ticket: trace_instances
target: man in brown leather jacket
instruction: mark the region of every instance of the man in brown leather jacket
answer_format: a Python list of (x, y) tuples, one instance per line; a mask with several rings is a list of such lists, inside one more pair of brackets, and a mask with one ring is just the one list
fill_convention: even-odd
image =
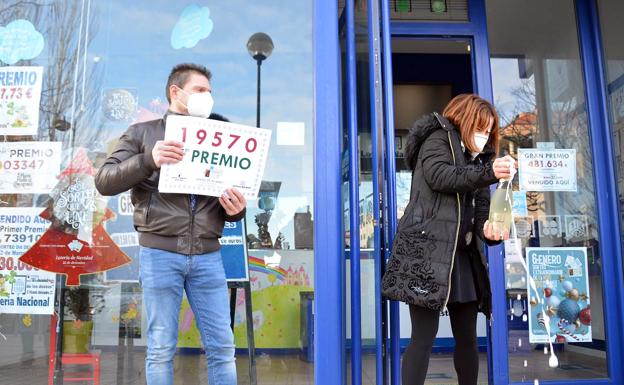
[(148, 385), (173, 384), (173, 360), (177, 343), (178, 321), (183, 291), (185, 291), (196, 319), (208, 360), (208, 384), (236, 384), (233, 335), (230, 325), (227, 285), (221, 257), (219, 239), (226, 221), (236, 222), (245, 216), (246, 199), (235, 189), (228, 189), (220, 198), (183, 194), (167, 194), (158, 192), (159, 171), (162, 164), (179, 162), (184, 154), (182, 143), (164, 139), (166, 119), (169, 114), (191, 115), (207, 118), (212, 110), (211, 74), (204, 66), (193, 64), (179, 64), (173, 68), (167, 82), (166, 93), (171, 108), (163, 118), (130, 126), (120, 139), (118, 144), (97, 173), (95, 180), (98, 191), (104, 195), (115, 195), (130, 189), (134, 208), (134, 225), (139, 234), (140, 252), (140, 277), (147, 317), (147, 337), (146, 378)]

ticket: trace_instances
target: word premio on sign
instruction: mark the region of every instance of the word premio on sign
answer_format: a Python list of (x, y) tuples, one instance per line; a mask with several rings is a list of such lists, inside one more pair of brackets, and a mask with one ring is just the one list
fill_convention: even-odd
[(576, 158), (576, 149), (552, 149), (548, 150), (536, 149), (528, 149), (522, 148), (518, 149), (519, 179), (520, 189), (528, 191), (577, 191)]
[(158, 191), (166, 193), (180, 193), (219, 196), (228, 188), (237, 188), (248, 199), (255, 199), (258, 193), (267, 158), (271, 135), (270, 130), (196, 117), (171, 115), (167, 119), (165, 134), (165, 140), (174, 140), (184, 143), (185, 155), (180, 163), (162, 165)]

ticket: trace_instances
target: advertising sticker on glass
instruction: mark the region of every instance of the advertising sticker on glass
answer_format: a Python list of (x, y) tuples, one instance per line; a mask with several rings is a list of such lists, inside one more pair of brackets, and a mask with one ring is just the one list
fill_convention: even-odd
[(237, 188), (248, 199), (255, 199), (258, 194), (268, 154), (271, 136), (271, 130), (194, 117), (170, 115), (167, 119), (165, 134), (165, 140), (174, 140), (184, 143), (185, 155), (180, 163), (163, 165), (159, 182), (159, 191), (169, 193), (187, 193), (220, 197), (227, 188)]
[(0, 194), (49, 194), (58, 182), (56, 178), (59, 174), (61, 162), (61, 142), (2, 142), (0, 146)]
[(0, 135), (36, 135), (38, 130), (39, 120), (39, 108), (42, 85), (42, 77), (43, 67), (8, 67), (0, 67)]
[(542, 149), (522, 148), (518, 150), (519, 178), (520, 190), (531, 191), (577, 191), (576, 158), (576, 149), (552, 149), (546, 150)]
[(540, 247), (538, 248), (526, 248), (528, 270), (527, 281), (534, 284), (528, 285), (529, 311), (529, 339), (531, 343), (558, 342), (592, 342), (592, 334), (587, 262), (587, 247)]
[(9, 207), (11, 208), (0, 208), (0, 313), (27, 314), (52, 314), (54, 307), (55, 282), (55, 274), (35, 268), (17, 259), (37, 241), (49, 226), (50, 222), (38, 216), (45, 208)]

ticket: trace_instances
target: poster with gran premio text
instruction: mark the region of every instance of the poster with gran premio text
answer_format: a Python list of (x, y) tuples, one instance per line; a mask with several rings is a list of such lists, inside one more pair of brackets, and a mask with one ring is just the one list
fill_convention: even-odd
[(529, 338), (531, 343), (558, 342), (592, 342), (592, 336), (590, 302), (587, 262), (587, 247), (527, 247), (526, 252), (528, 269), (527, 281), (534, 282), (537, 289), (537, 293), (532, 289), (532, 285), (528, 284), (529, 312)]
[(2, 142), (0, 146), (0, 194), (49, 194), (58, 182), (57, 177), (60, 173), (62, 142)]
[(576, 158), (576, 149), (545, 149), (519, 148), (518, 153), (519, 179), (520, 190), (529, 191), (577, 191)]
[(21, 255), (44, 233), (49, 226), (49, 222), (43, 219), (38, 215), (45, 209), (41, 208), (14, 207), (9, 208), (0, 208), (0, 313), (29, 314), (52, 314), (54, 306), (55, 282), (55, 274), (35, 268), (18, 260)]
[(174, 140), (184, 143), (184, 158), (179, 163), (162, 165), (158, 188), (160, 192), (206, 195), (220, 197), (227, 188), (237, 188), (248, 200), (257, 198), (267, 158), (271, 135), (270, 130), (196, 117), (168, 115), (165, 133), (165, 140)]
[(38, 130), (39, 120), (39, 109), (42, 85), (43, 67), (22, 67), (6, 66), (0, 68), (0, 135), (36, 135)]

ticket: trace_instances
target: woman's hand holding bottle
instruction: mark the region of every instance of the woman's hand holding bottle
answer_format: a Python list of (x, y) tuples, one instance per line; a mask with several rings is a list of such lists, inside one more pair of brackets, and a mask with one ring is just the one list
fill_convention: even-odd
[(517, 167), (517, 161), (509, 155), (503, 156), (505, 157), (495, 159), (493, 163), (493, 170), (495, 175), (497, 179), (501, 180), (502, 179), (508, 179), (512, 177)]

